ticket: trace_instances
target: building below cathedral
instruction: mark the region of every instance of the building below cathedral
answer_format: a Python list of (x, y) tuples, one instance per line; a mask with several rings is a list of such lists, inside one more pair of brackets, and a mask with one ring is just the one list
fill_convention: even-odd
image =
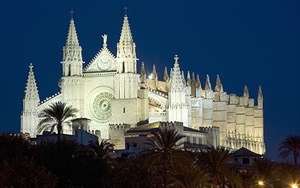
[[(259, 86), (256, 104), (253, 98), (250, 98), (247, 86), (244, 87), (243, 96), (228, 94), (224, 89), (220, 77), (216, 76), (216, 83), (213, 89), (208, 74), (204, 84), (201, 83), (199, 75), (193, 73), (181, 71), (179, 57), (174, 56), (174, 64), (170, 71), (165, 67), (162, 81), (158, 79), (155, 64), (150, 76), (147, 77), (144, 63), (141, 63), (141, 70), (137, 71), (138, 59), (136, 53), (136, 45), (133, 39), (127, 15), (125, 15), (117, 48), (117, 55), (112, 54), (107, 46), (107, 35), (103, 35), (103, 46), (87, 66), (83, 67), (82, 50), (78, 38), (73, 17), (70, 21), (69, 29), (65, 46), (63, 47), (62, 68), (62, 75), (59, 81), (60, 92), (40, 102), (32, 64), (29, 67), (29, 74), (26, 87), (21, 118), (21, 133), (29, 133), (32, 138), (46, 130), (37, 130), (39, 120), (38, 115), (41, 110), (58, 101), (62, 101), (78, 109), (77, 118), (86, 118), (90, 120), (86, 128), (91, 133), (102, 139), (109, 139), (121, 148), (125, 146), (123, 138), (126, 131), (136, 127), (157, 122), (169, 123), (178, 122), (186, 129), (185, 136), (190, 140), (197, 139), (197, 144), (210, 145), (211, 138), (218, 139), (215, 143), (228, 148), (237, 149), (244, 147), (254, 152), (261, 154), (265, 153), (265, 147), (263, 133), (263, 93)], [(70, 126), (64, 126), (64, 133), (72, 133)], [(213, 136), (210, 130), (217, 130)], [(64, 123), (71, 125), (71, 121)]]

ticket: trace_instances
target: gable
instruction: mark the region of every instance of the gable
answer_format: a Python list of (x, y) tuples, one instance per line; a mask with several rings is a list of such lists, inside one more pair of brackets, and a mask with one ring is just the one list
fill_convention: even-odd
[(96, 55), (92, 60), (86, 67), (84, 70), (84, 72), (102, 72), (111, 71), (115, 71), (117, 70), (117, 66), (115, 58), (111, 52), (109, 51), (107, 47), (103, 47)]

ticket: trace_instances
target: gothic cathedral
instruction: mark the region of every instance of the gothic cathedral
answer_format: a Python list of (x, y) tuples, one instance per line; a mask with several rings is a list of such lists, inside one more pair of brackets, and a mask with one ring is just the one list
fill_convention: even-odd
[[(21, 133), (28, 133), (32, 137), (43, 133), (36, 128), (39, 122), (38, 113), (54, 102), (61, 101), (78, 109), (77, 117), (90, 119), (88, 131), (104, 139), (110, 139), (110, 125), (127, 124), (133, 127), (154, 122), (182, 122), (184, 127), (199, 130), (211, 127), (218, 127), (218, 144), (230, 148), (236, 148), (245, 147), (257, 153), (263, 154), (265, 150), (263, 134), (263, 97), (261, 87), (259, 87), (256, 106), (253, 98), (249, 98), (247, 85), (244, 89), (243, 96), (240, 97), (234, 94), (227, 94), (223, 89), (220, 77), (217, 76), (215, 87), (212, 88), (208, 74), (203, 88), (199, 76), (189, 72), (185, 75), (180, 69), (179, 56), (174, 56), (174, 64), (169, 73), (166, 67), (162, 81), (158, 79), (155, 64), (150, 76), (146, 76), (144, 63), (141, 64), (141, 69), (138, 74), (137, 67), (138, 59), (136, 53), (136, 46), (133, 39), (127, 15), (125, 15), (117, 48), (117, 55), (112, 54), (107, 46), (107, 35), (103, 35), (103, 46), (87, 66), (83, 67), (82, 50), (78, 38), (73, 18), (71, 19), (66, 43), (63, 48), (62, 67), (62, 76), (59, 82), (60, 92), (40, 102), (32, 64), (29, 67), (29, 74), (26, 87), (21, 118)], [(71, 129), (65, 128), (63, 133), (72, 133)]]

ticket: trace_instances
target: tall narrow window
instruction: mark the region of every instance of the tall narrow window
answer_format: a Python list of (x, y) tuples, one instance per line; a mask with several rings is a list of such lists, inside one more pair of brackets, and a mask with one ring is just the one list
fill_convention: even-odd
[(125, 108), (123, 108), (123, 113), (125, 113)]

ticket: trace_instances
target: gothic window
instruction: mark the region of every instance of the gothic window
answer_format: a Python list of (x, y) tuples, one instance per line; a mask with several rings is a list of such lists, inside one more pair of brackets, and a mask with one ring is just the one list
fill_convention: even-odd
[(242, 164), (250, 164), (250, 159), (248, 158), (243, 158), (242, 160)]
[(198, 143), (201, 144), (202, 144), (202, 138), (198, 138)]
[(188, 135), (186, 138), (187, 143), (190, 143), (190, 137)]
[(197, 137), (193, 137), (193, 143), (196, 144), (197, 143), (196, 138)]

